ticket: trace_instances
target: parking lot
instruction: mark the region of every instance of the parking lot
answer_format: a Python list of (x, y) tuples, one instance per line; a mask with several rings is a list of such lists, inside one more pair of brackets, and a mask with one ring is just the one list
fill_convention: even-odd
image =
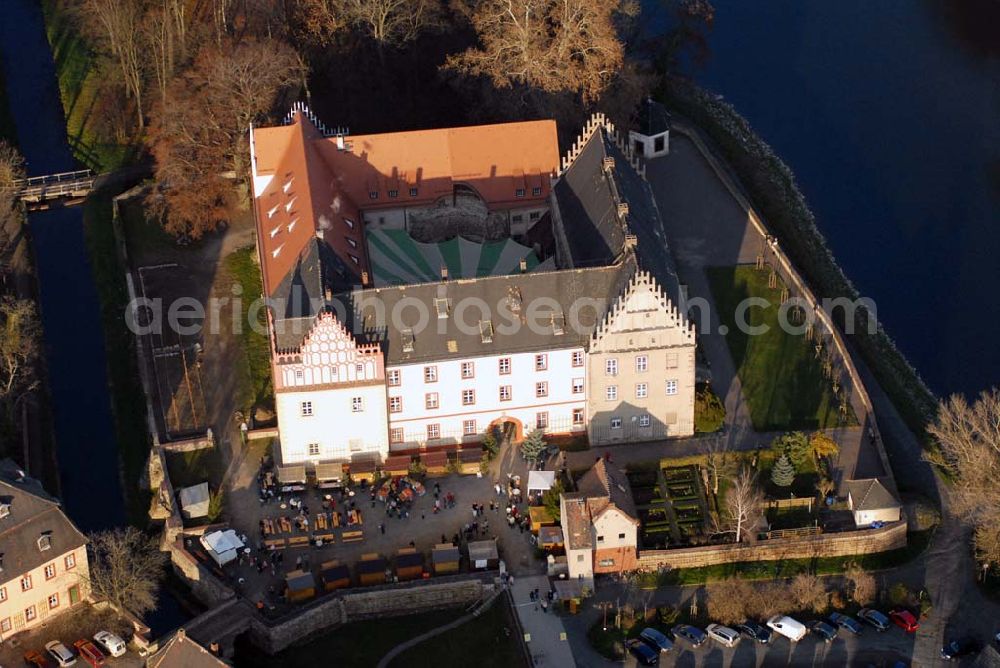
[[(92, 640), (93, 634), (100, 630), (107, 630), (124, 637), (125, 632), (130, 628), (127, 622), (120, 620), (112, 611), (99, 611), (85, 603), (79, 605), (70, 612), (59, 615), (32, 630), (0, 643), (0, 666), (7, 668), (27, 665), (24, 658), (26, 652), (34, 650), (45, 656), (51, 665), (55, 665), (45, 651), (45, 644), (54, 640), (61, 641), (66, 647), (71, 649), (74, 642), (81, 639)], [(132, 668), (144, 665), (144, 660), (131, 647), (126, 654), (118, 658), (107, 657), (106, 666)], [(86, 668), (87, 664), (78, 659), (76, 665)]]

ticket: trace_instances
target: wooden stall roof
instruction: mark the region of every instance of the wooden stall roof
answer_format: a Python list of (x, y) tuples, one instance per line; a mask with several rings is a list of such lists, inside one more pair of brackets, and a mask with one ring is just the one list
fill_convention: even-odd
[(385, 462), (383, 468), (389, 470), (407, 470), (411, 462), (411, 457), (408, 455), (397, 455), (388, 457)]
[(447, 452), (429, 452), (422, 454), (420, 457), (421, 461), (426, 467), (437, 466), (442, 466), (447, 464), (448, 456)]
[(291, 591), (303, 591), (315, 588), (315, 578), (311, 572), (299, 570), (290, 571), (286, 576), (286, 586)]
[(316, 479), (322, 481), (339, 480), (343, 478), (343, 464), (339, 463), (321, 463), (316, 465)]
[(482, 460), (483, 452), (481, 448), (476, 448), (472, 449), (463, 449), (458, 452), (458, 457), (461, 462), (468, 463), (478, 462)]
[(422, 567), (424, 563), (424, 557), (422, 553), (407, 550), (407, 551), (401, 550), (396, 559), (396, 563), (397, 567), (409, 567), (418, 566)]
[(324, 564), (320, 572), (321, 579), (325, 582), (331, 582), (339, 580), (350, 580), (350, 572), (349, 567), (345, 564), (340, 564), (334, 561), (331, 565)]
[(546, 544), (551, 545), (563, 543), (563, 536), (561, 527), (549, 526), (544, 526), (539, 529), (538, 536), (540, 544)]
[(364, 460), (352, 461), (349, 466), (351, 473), (373, 473), (376, 469), (376, 461), (369, 459)]
[(280, 483), (306, 483), (306, 474), (305, 465), (288, 465), (286, 466), (279, 466), (277, 472), (277, 476)]
[(460, 559), (460, 549), (452, 544), (438, 544), (432, 551), (432, 559), (433, 563), (439, 563), (458, 562)]
[(359, 574), (368, 574), (384, 572), (388, 564), (387, 560), (381, 557), (373, 559), (363, 559), (357, 563), (357, 570)]

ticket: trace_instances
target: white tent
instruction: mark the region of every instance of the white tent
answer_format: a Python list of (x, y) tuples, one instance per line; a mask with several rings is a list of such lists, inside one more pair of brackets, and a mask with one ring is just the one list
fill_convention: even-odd
[(233, 529), (222, 531), (216, 531), (202, 536), (200, 540), (201, 544), (212, 557), (220, 567), (236, 559), (238, 555), (239, 550), (244, 548), (244, 544)]
[(539, 471), (533, 470), (529, 472), (527, 490), (529, 494), (534, 491), (546, 492), (553, 486), (555, 478), (555, 471)]
[(206, 482), (197, 485), (181, 489), (179, 493), (181, 507), (183, 515), (187, 518), (198, 518), (207, 516), (209, 512), (210, 501), (209, 484)]

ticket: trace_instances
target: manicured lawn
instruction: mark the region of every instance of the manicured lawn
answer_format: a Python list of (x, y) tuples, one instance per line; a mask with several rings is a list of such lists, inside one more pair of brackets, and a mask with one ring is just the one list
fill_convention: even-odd
[(408, 666), (435, 666), (441, 668), (464, 668), (472, 663), (478, 668), (515, 668), (526, 665), (517, 634), (517, 627), (505, 599), (501, 598), (493, 604), (491, 608), (480, 616), (452, 630), (423, 642), (401, 654), (389, 664), (391, 668), (400, 668)]
[[(408, 616), (362, 621), (348, 624), (318, 636), (305, 644), (293, 647), (273, 656), (268, 656), (251, 645), (242, 636), (237, 642), (233, 663), (238, 668), (298, 668), (302, 666), (342, 666), (346, 668), (372, 668), (389, 651), (398, 644), (432, 629), (450, 622), (463, 614), (462, 609), (451, 609)], [(466, 665), (478, 665), (481, 658), (478, 654), (456, 657), (464, 660)]]
[[(784, 331), (779, 324), (780, 288), (772, 289), (767, 286), (768, 272), (748, 265), (708, 268), (707, 273), (721, 321), (728, 329), (726, 339), (748, 403), (754, 428), (759, 431), (829, 428), (840, 424), (839, 403), (833, 392), (830, 381), (824, 377), (820, 361), (816, 357), (813, 345), (804, 335), (794, 335)], [(754, 327), (767, 326), (767, 333), (751, 336), (736, 326), (737, 307), (749, 297), (762, 298), (770, 302), (770, 307), (753, 306), (746, 311), (745, 322)], [(852, 414), (849, 422), (857, 423)]]
[(263, 309), (257, 309), (260, 327), (255, 330), (246, 325), (250, 308), (257, 295), (262, 294), (262, 282), (260, 270), (254, 258), (254, 247), (246, 247), (236, 251), (225, 258), (224, 265), (234, 281), (242, 286), (243, 325), (238, 336), (244, 351), (246, 363), (239, 371), (244, 377), (240, 384), (241, 392), (239, 404), (248, 408), (255, 405), (273, 406), (273, 392), (271, 383), (269, 343), (266, 332)]

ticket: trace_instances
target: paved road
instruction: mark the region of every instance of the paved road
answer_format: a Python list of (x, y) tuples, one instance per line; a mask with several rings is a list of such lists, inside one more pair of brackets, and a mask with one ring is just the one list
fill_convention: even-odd
[(537, 588), (542, 596), (549, 590), (549, 580), (545, 575), (516, 577), (512, 591), (515, 608), (525, 632), (529, 636), (528, 647), (536, 666), (550, 666), (560, 668), (574, 665), (574, 650), (566, 638), (562, 618), (550, 611), (545, 613), (540, 605), (530, 600), (530, 592)]

